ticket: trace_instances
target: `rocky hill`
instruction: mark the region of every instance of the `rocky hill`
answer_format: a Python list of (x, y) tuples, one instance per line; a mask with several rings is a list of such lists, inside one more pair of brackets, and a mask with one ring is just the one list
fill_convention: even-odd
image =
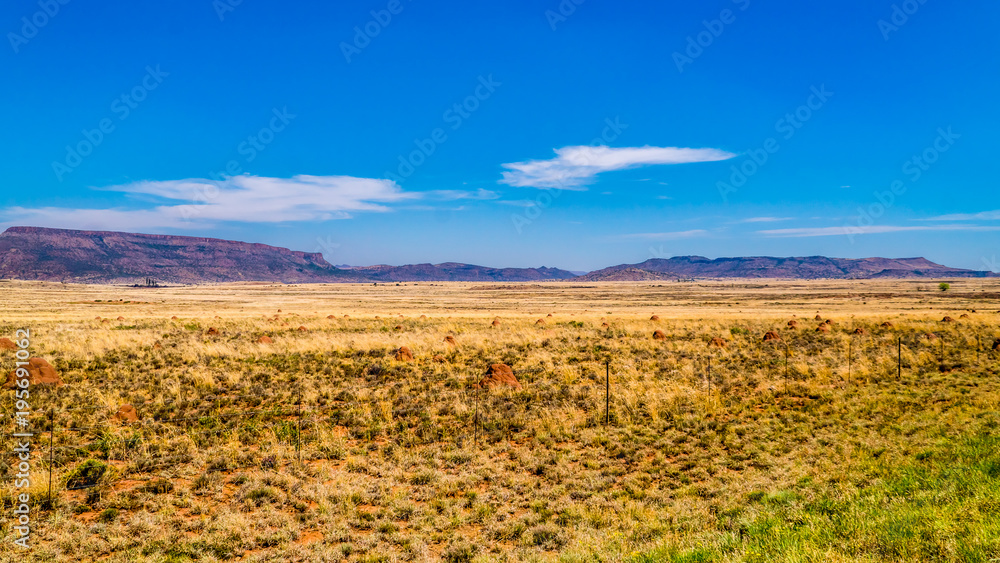
[(84, 231), (30, 227), (11, 227), (0, 235), (0, 277), (11, 279), (61, 281), (85, 283), (142, 283), (147, 276), (159, 283), (183, 284), (212, 282), (267, 281), (290, 283), (340, 281), (355, 281), (357, 276), (348, 271), (340, 270), (327, 263), (321, 254), (300, 252), (272, 246), (210, 238), (97, 231)]
[(384, 265), (352, 268), (351, 271), (374, 281), (394, 282), (407, 281), (500, 281), (518, 282), (573, 279), (577, 276), (571, 272), (549, 267), (531, 268), (495, 268), (459, 263), (443, 263), (441, 264), (422, 264), (399, 266), (388, 266)]
[(844, 259), (818, 256), (781, 258), (773, 257), (744, 257), (711, 259), (698, 256), (684, 256), (667, 259), (651, 259), (638, 264), (623, 264), (591, 272), (577, 279), (581, 281), (641, 281), (654, 279), (728, 278), (846, 279), (989, 277), (991, 273), (947, 267), (922, 258), (889, 259), (885, 258)]

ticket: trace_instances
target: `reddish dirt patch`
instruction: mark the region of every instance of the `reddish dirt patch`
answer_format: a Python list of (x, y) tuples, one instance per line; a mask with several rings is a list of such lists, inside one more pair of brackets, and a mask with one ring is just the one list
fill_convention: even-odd
[(122, 316), (120, 316), (115, 320), (119, 321), (123, 321), (126, 319)]
[(868, 333), (867, 332), (864, 328), (858, 327), (853, 332), (854, 335), (865, 335)]
[(296, 329), (300, 332), (308, 332), (308, 329), (304, 326), (300, 326)]
[(496, 327), (501, 325), (501, 321), (498, 319), (494, 319), (491, 324), (491, 326)]
[(328, 319), (334, 319), (336, 318), (334, 314), (333, 316), (332, 314), (325, 317)]
[(13, 350), (17, 350), (17, 345), (13, 341), (8, 338), (4, 337), (5, 338), (0, 338), (0, 350), (4, 350), (6, 351)]
[(880, 327), (884, 329), (890, 329), (894, 328), (894, 326), (891, 322), (887, 321), (882, 323), (881, 323)]
[(933, 333), (926, 333), (925, 338), (932, 341), (938, 339), (937, 335)]
[(709, 347), (723, 348), (727, 347), (727, 342), (725, 339), (718, 337), (713, 337), (709, 343)]
[(158, 350), (163, 348), (162, 344), (159, 342), (155, 342), (153, 346), (153, 349), (157, 349)]
[(112, 419), (117, 422), (126, 423), (136, 422), (139, 420), (138, 413), (134, 406), (130, 404), (122, 404), (117, 411), (112, 417)]
[(610, 328), (610, 326), (607, 322), (603, 322), (601, 326), (603, 327), (601, 328)]
[(956, 322), (955, 319), (949, 316), (945, 316), (942, 320), (941, 322), (949, 323)]
[(773, 341), (780, 341), (781, 339), (780, 335), (776, 332), (772, 331), (769, 331), (764, 334), (763, 340), (764, 342)]
[(396, 325), (394, 328), (394, 330), (398, 331), (402, 331), (403, 330), (403, 326), (401, 325)]
[(649, 320), (652, 321), (659, 321), (660, 319), (658, 315), (652, 315)]
[[(37, 357), (33, 357), (28, 359), (28, 365), (23, 367), (28, 373), (28, 378), (30, 385), (50, 385), (61, 386), (63, 383), (60, 378), (54, 367), (42, 358)], [(16, 386), (17, 370), (8, 373), (6, 382), (3, 387), (6, 389), (12, 389)]]
[(448, 335), (444, 337), (444, 342), (451, 346), (457, 346), (457, 343), (454, 337), (450, 335)]
[(490, 388), (501, 386), (509, 386), (518, 389), (522, 389), (522, 386), (514, 375), (511, 367), (505, 364), (491, 364), (483, 378), (479, 383), (480, 387)]
[(394, 356), (395, 360), (400, 361), (413, 361), (413, 355), (410, 349), (406, 346), (402, 346), (396, 350)]
[(798, 321), (794, 320), (790, 320), (789, 322), (788, 320), (787, 327), (790, 329), (797, 329), (798, 327)]
[(178, 320), (178, 317), (177, 316), (173, 316), (172, 315), (171, 320)]
[(666, 336), (664, 332), (661, 330), (655, 330), (653, 334), (652, 333), (652, 338), (655, 340), (666, 340)]
[(965, 313), (961, 314), (959, 318), (962, 319), (966, 319), (970, 318), (968, 314), (963, 314)]
[(822, 321), (823, 320), (821, 316), (818, 313), (814, 318), (814, 320), (818, 321)]
[(210, 326), (208, 330), (207, 330), (206, 334), (210, 336), (214, 336), (219, 335), (219, 331), (215, 328)]
[(546, 323), (544, 319), (539, 319), (534, 323), (537, 325), (545, 325)]
[(825, 323), (821, 324), (817, 327), (816, 332), (819, 332), (826, 333), (830, 331), (830, 325), (829, 325)]
[(427, 316), (422, 314), (419, 318), (421, 320), (427, 320), (428, 317)]
[(548, 313), (547, 316), (548, 317), (553, 317), (553, 314), (552, 313)]
[(262, 344), (269, 344), (273, 343), (273, 341), (270, 337), (266, 336), (262, 336), (257, 339), (257, 343)]
[(448, 360), (442, 355), (440, 354), (436, 354), (432, 357), (432, 361), (436, 363), (444, 363)]

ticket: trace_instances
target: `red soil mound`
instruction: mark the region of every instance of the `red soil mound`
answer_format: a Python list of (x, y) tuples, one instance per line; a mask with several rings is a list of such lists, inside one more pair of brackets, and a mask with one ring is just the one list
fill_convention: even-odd
[(659, 315), (652, 315), (650, 318), (651, 321), (657, 321), (661, 319), (657, 316)]
[(494, 319), (491, 324), (491, 325), (495, 327), (501, 325), (501, 323), (499, 319)]
[(334, 314), (333, 316), (332, 314), (325, 317), (328, 319), (334, 319), (336, 318)]
[(177, 316), (173, 316), (172, 315), (171, 320), (178, 320), (178, 317)]
[(303, 332), (308, 332), (308, 329), (304, 326), (299, 326), (297, 329), (298, 331)]
[(661, 330), (655, 330), (652, 336), (653, 340), (666, 340), (666, 336), (664, 332)]
[(798, 327), (798, 322), (795, 320), (789, 320), (787, 324), (788, 328), (793, 329), (797, 329)]
[(136, 422), (139, 420), (138, 413), (134, 406), (128, 404), (124, 404), (119, 407), (117, 412), (112, 416), (112, 420), (118, 422), (127, 423)]
[(520, 390), (522, 386), (514, 375), (511, 367), (505, 364), (492, 364), (488, 369), (483, 379), (479, 382), (479, 386), (489, 388), (500, 386), (509, 386)]
[(764, 342), (771, 341), (780, 341), (781, 339), (780, 335), (773, 331), (769, 331), (764, 334), (763, 340)]
[(547, 316), (548, 317), (553, 317), (553, 314), (552, 313), (548, 313)]
[(421, 320), (427, 320), (428, 317), (427, 316), (422, 314), (419, 318)]
[(273, 341), (270, 337), (266, 336), (262, 336), (258, 338), (257, 343), (262, 344), (269, 344), (273, 343)]
[(996, 339), (993, 344), (992, 349), (994, 351), (1000, 351), (1000, 339)]
[(220, 334), (219, 333), (219, 331), (213, 327), (209, 327), (209, 328), (206, 333), (208, 335), (212, 335), (212, 336)]
[(888, 321), (881, 323), (880, 327), (884, 329), (890, 329), (894, 328), (894, 325), (890, 322)]
[(413, 355), (410, 349), (406, 346), (402, 346), (396, 350), (394, 356), (395, 360), (400, 361), (413, 361)]
[(603, 322), (601, 326), (603, 327), (601, 328), (609, 328), (610, 326), (607, 322)]
[(13, 341), (8, 338), (4, 337), (5, 338), (0, 338), (0, 350), (17, 350), (17, 345)]
[(456, 346), (457, 345), (456, 341), (454, 337), (450, 335), (446, 335), (444, 339), (444, 342), (452, 346)]
[(544, 319), (539, 319), (534, 323), (537, 325), (545, 325), (546, 323)]
[(962, 319), (968, 319), (970, 315), (962, 313), (959, 318)]
[[(42, 358), (37, 357), (33, 357), (28, 359), (28, 365), (18, 369), (25, 369), (28, 374), (28, 379), (31, 386), (40, 385), (52, 385), (61, 386), (63, 383), (60, 378), (54, 367)], [(16, 382), (17, 376), (17, 370), (10, 372), (4, 385), (4, 389), (11, 389), (17, 386)]]
[(401, 325), (396, 325), (394, 328), (394, 330), (398, 331), (402, 331), (403, 330), (403, 326)]
[(952, 323), (950, 322), (955, 322), (955, 319), (949, 316), (945, 316), (942, 320), (941, 322)]
[(442, 355), (440, 354), (436, 354), (432, 357), (432, 361), (438, 363), (444, 363), (448, 360)]
[(816, 332), (819, 332), (826, 333), (830, 331), (830, 325), (829, 325), (825, 323), (821, 324), (817, 327)]
[(709, 346), (712, 347), (724, 348), (727, 346), (727, 342), (725, 339), (718, 337), (713, 337), (709, 343)]
[(123, 321), (126, 319), (122, 316), (120, 316), (115, 320), (119, 321)]
[(864, 328), (858, 327), (853, 332), (853, 334), (858, 335), (863, 335), (867, 334), (866, 330)]

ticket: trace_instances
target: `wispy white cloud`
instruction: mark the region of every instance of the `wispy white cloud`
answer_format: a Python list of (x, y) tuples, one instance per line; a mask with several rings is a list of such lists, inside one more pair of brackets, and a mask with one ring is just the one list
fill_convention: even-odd
[(766, 230), (757, 231), (757, 233), (770, 237), (810, 237), (833, 236), (853, 236), (867, 234), (874, 234), (921, 231), (1000, 231), (1000, 227), (969, 225), (905, 226), (898, 226), (886, 225), (884, 226), (848, 226), (805, 228), (797, 228)]
[(297, 175), (291, 178), (275, 178), (244, 175), (217, 181), (199, 178), (167, 181), (144, 181), (98, 189), (126, 194), (136, 199), (146, 200), (147, 207), (130, 208), (125, 206), (100, 209), (84, 209), (49, 207), (32, 208), (16, 207), (0, 210), (4, 222), (15, 221), (20, 224), (87, 229), (117, 229), (202, 228), (215, 222), (274, 223), (296, 221), (316, 221), (347, 218), (356, 213), (390, 211), (390, 205), (415, 200), (431, 200), (494, 199), (499, 195), (489, 190), (466, 191), (460, 190), (441, 190), (426, 192), (406, 192), (391, 180), (338, 176)]
[(961, 214), (949, 214), (928, 218), (927, 221), (971, 221), (978, 220), (993, 221), (1000, 220), (1000, 210), (995, 210), (991, 211), (986, 211), (975, 213)]
[(737, 155), (718, 149), (704, 148), (654, 147), (649, 146), (639, 147), (611, 148), (606, 146), (569, 146), (553, 150), (557, 157), (546, 160), (534, 160), (502, 164), (507, 170), (502, 173), (501, 183), (517, 187), (550, 188), (572, 190), (581, 190), (594, 181), (597, 175), (604, 172), (654, 165), (678, 164), (726, 160)]

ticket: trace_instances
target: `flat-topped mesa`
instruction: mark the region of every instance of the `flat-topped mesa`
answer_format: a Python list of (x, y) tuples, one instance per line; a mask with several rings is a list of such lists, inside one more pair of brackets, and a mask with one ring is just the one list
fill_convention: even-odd
[(341, 281), (352, 281), (353, 276), (330, 265), (320, 253), (309, 253), (257, 243), (251, 243), (212, 238), (156, 234), (142, 234), (107, 231), (86, 231), (32, 227), (11, 227), (0, 235), (0, 277), (33, 280), (80, 282), (87, 283), (133, 283), (148, 278), (167, 283), (199, 283), (249, 281), (266, 281), (290, 283)]

